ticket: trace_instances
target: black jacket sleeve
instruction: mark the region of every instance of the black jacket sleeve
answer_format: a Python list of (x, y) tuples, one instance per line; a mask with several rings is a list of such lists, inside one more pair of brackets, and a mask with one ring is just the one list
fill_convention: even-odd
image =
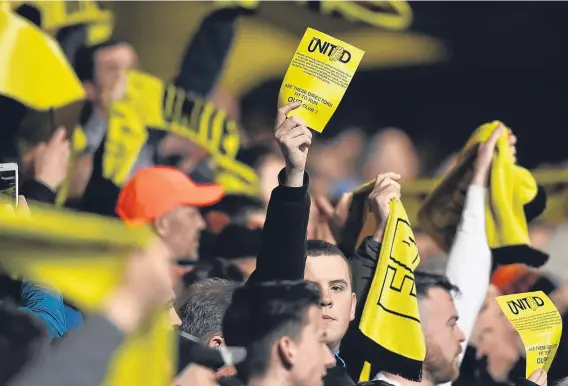
[(357, 298), (357, 305), (356, 320), (359, 320), (367, 297), (378, 262), (381, 245), (371, 237), (366, 237), (355, 253), (350, 259), (353, 283), (353, 290), (356, 294)]
[(48, 187), (42, 183), (36, 180), (30, 180), (23, 183), (20, 193), (28, 200), (34, 200), (36, 201), (50, 204), (54, 204), (56, 200), (56, 192), (53, 191)]
[(517, 386), (537, 386), (537, 384), (529, 380), (525, 379), (521, 379), (514, 384)]
[(302, 280), (304, 276), (306, 257), (307, 230), (311, 201), (308, 193), (309, 179), (308, 174), (305, 173), (303, 186), (296, 188), (287, 187), (282, 184), (284, 176), (284, 169), (278, 175), (280, 185), (273, 190), (268, 206), (266, 221), (263, 230), (261, 244), (257, 259), (257, 268), (248, 280), (252, 282), (258, 282), (278, 280)]
[(238, 9), (227, 8), (215, 11), (206, 17), (202, 22), (198, 30), (190, 42), (181, 63), (180, 71), (174, 82), (176, 86), (189, 90), (205, 99), (213, 90), (222, 71), (226, 57), (230, 51), (235, 33), (235, 23), (240, 13)]
[(341, 356), (347, 365), (347, 372), (352, 379), (358, 379), (359, 373), (359, 366), (353, 364), (359, 364), (364, 362), (365, 354), (365, 347), (368, 347), (368, 341), (360, 331), (359, 326), (363, 310), (377, 266), (381, 245), (370, 237), (366, 237), (353, 255), (349, 257), (352, 272), (353, 290), (356, 294), (357, 298), (357, 302), (355, 318), (350, 324), (341, 344)]

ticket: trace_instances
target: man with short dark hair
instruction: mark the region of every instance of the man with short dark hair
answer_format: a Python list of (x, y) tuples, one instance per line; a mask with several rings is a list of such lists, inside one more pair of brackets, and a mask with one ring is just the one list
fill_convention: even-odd
[(321, 314), (319, 292), (315, 284), (302, 281), (294, 282), (284, 281), (282, 282), (248, 283), (235, 291), (232, 302), (223, 319), (223, 333), (228, 344), (232, 345), (236, 344), (247, 349), (247, 357), (241, 364), (237, 365), (238, 377), (249, 386), (259, 386), (279, 384), (294, 386), (320, 386), (328, 368), (334, 365), (335, 361), (327, 346), (325, 327)]
[(318, 286), (322, 297), (321, 302), (322, 312), (326, 330), (329, 347), (337, 358), (337, 364), (341, 367), (345, 366), (339, 355), (339, 347), (350, 323), (355, 318), (356, 296), (352, 288), (352, 279), (350, 265), (345, 256), (338, 247), (325, 241), (317, 240), (307, 240), (307, 255), (305, 279), (315, 282)]
[[(426, 346), (426, 356), (423, 366), (423, 376), (422, 385), (434, 386), (455, 380), (459, 374), (459, 361), (462, 350), (461, 343), (465, 341), (465, 336), (457, 323), (459, 316), (453, 301), (453, 295), (458, 294), (460, 290), (444, 276), (416, 271), (415, 276), (416, 293), (418, 298), (419, 310)], [(380, 372), (376, 379), (387, 381), (395, 386), (403, 386), (417, 384), (395, 375)]]

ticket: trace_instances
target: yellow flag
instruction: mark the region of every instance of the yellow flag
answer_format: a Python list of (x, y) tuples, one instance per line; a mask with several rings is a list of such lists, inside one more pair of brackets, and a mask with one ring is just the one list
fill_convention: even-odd
[(59, 46), (57, 42), (26, 20), (18, 16), (4, 6), (0, 10), (0, 76), (0, 94), (15, 100), (20, 103), (35, 110), (45, 111), (52, 108), (57, 109), (82, 100), (86, 97), (82, 86)]
[(526, 378), (530, 377), (537, 369), (549, 370), (558, 348), (562, 333), (562, 318), (552, 301), (541, 291), (501, 296), (495, 298), (507, 318), (518, 332), (524, 344), (526, 353)]
[[(59, 211), (38, 205), (33, 207), (33, 216), (22, 217), (0, 205), (0, 264), (9, 272), (57, 288), (64, 296), (83, 310), (90, 313), (98, 310), (101, 304), (122, 280), (124, 265), (134, 249), (146, 246), (155, 237), (149, 228), (129, 228), (121, 222), (97, 216), (64, 211)], [(104, 384), (109, 386), (138, 385), (171, 385), (172, 374), (173, 342), (166, 312), (155, 317), (149, 329), (132, 334), (114, 356)]]
[[(355, 366), (360, 373), (359, 381), (367, 381), (373, 376), (376, 368), (399, 375), (409, 380), (420, 381), (422, 372), (422, 365), (426, 351), (420, 320), (414, 276), (414, 272), (420, 263), (420, 259), (411, 226), (401, 201), (393, 200), (390, 205), (390, 212), (382, 242), (378, 263), (364, 307), (359, 328), (366, 340), (360, 343), (359, 363), (348, 363), (348, 367)], [(375, 228), (371, 224), (375, 220), (370, 209), (366, 206), (363, 211), (366, 225), (360, 228), (362, 236), (371, 236)]]
[(302, 106), (291, 114), (304, 119), (308, 127), (318, 132), (322, 132), (338, 106), (357, 69), (364, 54), (364, 51), (316, 30), (308, 28), (305, 33), (295, 53), (282, 83), (279, 96), (279, 107), (291, 102), (302, 101)]
[(100, 43), (109, 39), (113, 32), (114, 18), (111, 11), (101, 9), (97, 1), (91, 0), (72, 1), (68, 0), (53, 0), (49, 1), (35, 0), (10, 1), (10, 4), (14, 10), (23, 5), (28, 5), (37, 9), (40, 15), (40, 25), (42, 29), (51, 33), (56, 32), (61, 28), (78, 25), (87, 25), (87, 45), (92, 45)]
[(130, 71), (127, 76), (127, 83), (125, 96), (112, 104), (109, 125), (109, 130), (103, 157), (103, 176), (112, 181), (118, 186), (122, 186), (147, 139), (148, 129), (162, 130), (182, 136), (198, 144), (207, 150), (224, 176), (221, 182), (228, 181), (232, 191), (258, 192), (258, 177), (253, 169), (235, 159), (240, 146), (239, 132), (236, 122), (228, 117), (224, 111), (219, 110), (211, 103), (171, 84), (164, 84), (159, 78), (137, 71)]

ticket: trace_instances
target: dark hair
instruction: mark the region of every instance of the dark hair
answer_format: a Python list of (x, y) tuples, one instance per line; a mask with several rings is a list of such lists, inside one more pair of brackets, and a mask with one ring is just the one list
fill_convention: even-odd
[(194, 268), (194, 269), (187, 273), (182, 278), (184, 289), (199, 281), (210, 278), (218, 278), (238, 282), (244, 281), (244, 275), (237, 265), (224, 259), (218, 258), (214, 258), (206, 261), (199, 261)]
[(458, 287), (451, 283), (447, 277), (443, 275), (436, 274), (419, 271), (414, 271), (416, 289), (418, 298), (427, 297), (430, 289), (438, 287), (444, 290), (452, 295), (456, 295), (460, 292)]
[(14, 10), (17, 14), (26, 19), (41, 29), (42, 19), (42, 15), (40, 11), (36, 6), (28, 4), (23, 4)]
[(222, 377), (218, 379), (218, 382), (220, 386), (246, 386), (239, 379), (237, 376), (225, 376), (227, 377)]
[(247, 351), (247, 356), (244, 362), (236, 366), (239, 378), (246, 383), (252, 378), (264, 375), (270, 364), (272, 347), (280, 338), (287, 336), (293, 339), (297, 339), (307, 321), (307, 312), (311, 306), (319, 307), (320, 301), (320, 294), (317, 286), (313, 283), (305, 281), (275, 281), (277, 282), (248, 283), (236, 290), (233, 295), (233, 300), (223, 319), (223, 333), (227, 345), (245, 347)]
[(121, 40), (109, 40), (93, 46), (84, 46), (78, 49), (76, 53), (73, 61), (75, 65), (75, 71), (78, 77), (82, 82), (93, 81), (95, 80), (95, 57), (98, 50), (117, 46), (122, 44), (126, 44), (126, 42)]
[(262, 229), (250, 229), (244, 226), (228, 224), (218, 236), (215, 242), (213, 250), (213, 256), (229, 260), (234, 259), (247, 258), (251, 257), (256, 258), (261, 245)]
[(237, 287), (238, 283), (222, 279), (214, 278), (210, 278), (195, 283), (188, 288), (181, 296), (180, 306), (177, 307), (182, 323), (181, 329), (185, 332), (190, 334), (205, 341), (209, 339), (216, 333), (221, 333), (223, 317), (231, 302), (233, 293)]
[(43, 344), (47, 342), (47, 330), (38, 319), (26, 312), (18, 309), (15, 305), (7, 302), (0, 302), (0, 359), (0, 385), (5, 385), (29, 362), (40, 349)]
[(350, 263), (341, 250), (335, 245), (325, 241), (321, 240), (307, 240), (307, 257), (334, 256), (340, 256), (344, 260), (347, 265), (349, 272), (349, 276), (351, 280), (351, 284), (353, 284), (352, 274), (351, 267)]
[(341, 256), (345, 258), (343, 252), (335, 245), (325, 241), (321, 240), (307, 240), (307, 255), (315, 257), (322, 256), (330, 256), (337, 255)]
[(356, 385), (358, 386), (392, 386), (392, 384), (382, 380), (370, 380), (372, 381), (361, 382)]
[(265, 210), (266, 206), (262, 200), (258, 198), (242, 194), (229, 194), (224, 196), (222, 200), (215, 204), (207, 207), (203, 207), (202, 212), (205, 214), (211, 212), (218, 211), (227, 215), (230, 219), (232, 224), (247, 225), (248, 216), (249, 216), (251, 212)]

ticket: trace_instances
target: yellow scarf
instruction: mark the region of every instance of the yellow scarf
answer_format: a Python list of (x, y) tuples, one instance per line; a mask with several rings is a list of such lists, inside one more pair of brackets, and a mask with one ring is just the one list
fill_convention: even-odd
[[(391, 210), (383, 238), (377, 265), (360, 321), (359, 328), (364, 337), (359, 348), (358, 363), (347, 363), (347, 366), (360, 372), (359, 381), (368, 381), (380, 370), (399, 375), (407, 379), (417, 381), (421, 379), (422, 365), (426, 351), (418, 310), (418, 304), (414, 282), (414, 272), (420, 261), (413, 233), (405, 209), (400, 201), (394, 199), (391, 203)], [(367, 184), (354, 193), (350, 214), (349, 227), (357, 230), (357, 246), (368, 236), (373, 235), (375, 228), (375, 221), (366, 199), (373, 185)]]
[[(492, 249), (494, 261), (499, 264), (522, 263), (537, 267), (545, 263), (549, 256), (531, 247), (526, 216), (526, 206), (536, 199), (538, 192), (537, 183), (530, 172), (516, 164), (508, 142), (508, 128), (498, 140), (490, 171), (488, 194), (486, 205), (486, 230), (489, 245)], [(420, 228), (432, 236), (439, 246), (448, 251), (453, 242), (457, 226), (461, 219), (466, 192), (472, 178), (473, 166), (477, 152), (477, 145), (486, 141), (494, 130), (502, 123), (497, 121), (481, 125), (473, 134), (465, 146), (462, 159), (439, 183), (427, 199), (419, 213)], [(544, 208), (538, 208), (539, 213)]]
[[(87, 312), (95, 312), (121, 281), (125, 262), (132, 251), (145, 245), (154, 238), (152, 232), (146, 228), (129, 228), (118, 220), (112, 220), (97, 216), (60, 211), (34, 204), (32, 217), (21, 217), (6, 209), (1, 201), (0, 206), (0, 263), (7, 272), (56, 288), (68, 299)], [(172, 378), (172, 362), (174, 350), (172, 333), (165, 308), (163, 313), (156, 316), (148, 328), (131, 335), (115, 354), (106, 377), (105, 386), (132, 385), (170, 385)]]

